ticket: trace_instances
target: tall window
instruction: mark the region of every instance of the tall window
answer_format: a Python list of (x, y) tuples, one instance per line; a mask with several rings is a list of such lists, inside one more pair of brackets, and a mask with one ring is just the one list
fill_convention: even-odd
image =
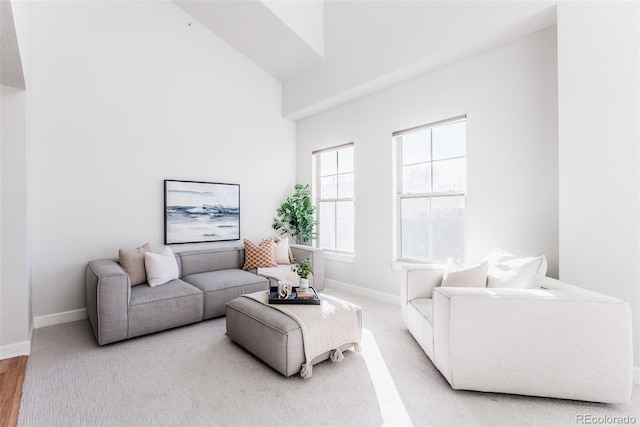
[(464, 235), (466, 180), (466, 116), (446, 121), (393, 133), (398, 152), (398, 184), (397, 193), (399, 253), (399, 259), (425, 261), (443, 261), (450, 257), (463, 260), (465, 241)]
[(318, 247), (332, 251), (348, 253), (353, 253), (354, 249), (354, 147), (352, 143), (313, 153), (314, 171), (314, 193), (317, 210), (318, 228), (318, 238), (317, 243)]

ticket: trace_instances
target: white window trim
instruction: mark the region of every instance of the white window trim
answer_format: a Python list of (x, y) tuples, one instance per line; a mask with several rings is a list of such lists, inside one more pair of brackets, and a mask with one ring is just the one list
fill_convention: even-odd
[(397, 260), (399, 261), (392, 261), (390, 264), (392, 271), (400, 271), (417, 269), (434, 270), (443, 270), (447, 264), (442, 262), (437, 261), (429, 262), (428, 261), (412, 262), (403, 261)]
[[(314, 184), (312, 190), (312, 199), (316, 208), (316, 219), (319, 220), (319, 207), (320, 201), (331, 201), (335, 203), (345, 201), (354, 203), (354, 228), (355, 226), (355, 196), (348, 198), (320, 199), (321, 177), (319, 172), (320, 168), (320, 154), (327, 152), (336, 151), (350, 147), (354, 148), (354, 194), (355, 192), (355, 146), (354, 142), (350, 142), (343, 144), (330, 147), (312, 152), (312, 176)], [(355, 252), (340, 251), (335, 249), (327, 249), (319, 247), (319, 240), (317, 239), (312, 242), (313, 246), (324, 250), (325, 258), (337, 261), (352, 263), (354, 262)], [(354, 247), (355, 245), (355, 229), (354, 231)]]
[[(468, 191), (455, 191), (405, 194), (401, 193), (402, 173), (402, 166), (400, 162), (402, 158), (402, 148), (397, 137), (424, 129), (428, 129), (467, 120), (467, 114), (452, 118), (410, 128), (392, 133), (392, 141), (395, 147), (394, 152), (395, 182), (394, 189), (395, 195), (394, 200), (395, 228), (394, 232), (396, 242), (394, 250), (394, 255), (395, 261), (390, 262), (393, 270), (400, 270), (404, 269), (408, 266), (429, 265), (442, 265), (442, 261), (410, 258), (406, 257), (402, 257), (402, 245), (401, 200), (404, 198), (415, 198), (453, 196), (463, 196), (465, 199), (465, 206)], [(465, 230), (464, 237), (464, 252), (466, 257), (467, 249), (467, 241), (466, 224), (467, 220), (465, 207), (465, 211), (464, 226)], [(465, 149), (465, 160), (467, 157), (467, 150)]]

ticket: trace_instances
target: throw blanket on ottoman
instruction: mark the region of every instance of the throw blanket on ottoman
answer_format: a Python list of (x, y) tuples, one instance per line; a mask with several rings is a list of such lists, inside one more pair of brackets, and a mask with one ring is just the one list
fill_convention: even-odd
[(272, 278), (278, 281), (285, 281), (290, 283), (294, 286), (299, 285), (300, 281), (298, 274), (293, 272), (290, 265), (279, 265), (276, 267), (258, 267), (256, 273), (259, 275), (268, 278)]
[(339, 347), (349, 343), (355, 343), (354, 350), (360, 351), (361, 330), (358, 320), (357, 311), (360, 307), (343, 300), (323, 294), (320, 295), (321, 305), (289, 304), (268, 304), (268, 291), (261, 291), (241, 296), (252, 299), (284, 313), (296, 321), (301, 328), (304, 350), (305, 362), (302, 366), (300, 374), (305, 379), (312, 377), (312, 366), (311, 361), (316, 357), (331, 350), (330, 360), (335, 362), (344, 359)]

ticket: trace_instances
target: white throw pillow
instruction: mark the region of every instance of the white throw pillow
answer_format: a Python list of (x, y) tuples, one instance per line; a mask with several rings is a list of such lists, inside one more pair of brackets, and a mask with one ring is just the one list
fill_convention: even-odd
[(522, 258), (518, 258), (512, 254), (498, 249), (494, 249), (484, 258), (489, 264), (487, 276), (487, 287), (516, 288), (531, 288), (540, 287), (546, 274), (547, 266), (546, 257), (543, 255), (538, 257)]
[(487, 281), (488, 262), (486, 261), (478, 265), (471, 267), (466, 267), (461, 264), (456, 264), (449, 260), (441, 283), (441, 287), (486, 287)]
[(179, 273), (176, 259), (174, 254), (170, 247), (167, 246), (161, 253), (145, 252), (145, 267), (149, 286), (153, 287), (158, 286), (179, 278)]
[(291, 262), (289, 256), (290, 253), (289, 238), (287, 237), (276, 242), (274, 248), (275, 261), (277, 265), (286, 264), (290, 264)]

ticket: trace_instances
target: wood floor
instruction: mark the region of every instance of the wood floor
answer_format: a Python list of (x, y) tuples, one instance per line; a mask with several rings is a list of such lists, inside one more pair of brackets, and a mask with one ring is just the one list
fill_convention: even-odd
[(0, 427), (15, 427), (17, 422), (23, 383), (26, 370), (27, 356), (21, 356), (12, 358), (0, 360)]

